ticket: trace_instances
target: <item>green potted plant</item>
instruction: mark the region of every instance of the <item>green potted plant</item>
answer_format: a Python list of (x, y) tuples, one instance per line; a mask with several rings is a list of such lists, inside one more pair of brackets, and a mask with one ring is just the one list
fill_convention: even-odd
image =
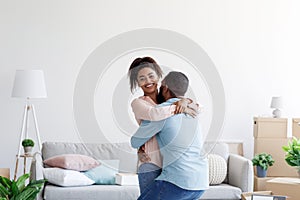
[(12, 181), (5, 177), (0, 176), (0, 200), (34, 200), (39, 192), (40, 192), (46, 180), (44, 179), (34, 181), (30, 181), (26, 186), (26, 181), (29, 177), (31, 175), (27, 174), (24, 174), (17, 179), (17, 181), (12, 180)]
[(300, 175), (300, 139), (298, 139), (295, 137), (293, 137), (292, 141), (289, 141), (288, 146), (284, 146), (282, 147), (285, 152), (286, 152), (285, 159), (285, 160), (287, 163), (289, 165), (296, 168), (298, 171), (299, 177)]
[(273, 166), (274, 162), (275, 162), (271, 155), (266, 153), (259, 153), (261, 154), (256, 154), (252, 160), (253, 166), (256, 166), (257, 172), (257, 176), (260, 177), (266, 177), (267, 173), (267, 170), (269, 166)]
[(33, 149), (35, 143), (34, 142), (32, 139), (25, 139), (22, 141), (22, 145), (24, 149), (25, 154), (30, 154), (32, 150), (32, 147)]

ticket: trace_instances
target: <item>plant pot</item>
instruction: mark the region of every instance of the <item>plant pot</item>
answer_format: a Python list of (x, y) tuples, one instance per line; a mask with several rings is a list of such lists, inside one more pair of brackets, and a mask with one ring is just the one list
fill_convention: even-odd
[(26, 147), (24, 147), (24, 151), (25, 155), (30, 155), (32, 151), (32, 148), (34, 147), (28, 146)]
[(258, 166), (257, 166), (256, 170), (257, 168), (257, 176), (260, 177), (266, 177), (267, 173), (267, 170), (264, 170), (262, 167)]

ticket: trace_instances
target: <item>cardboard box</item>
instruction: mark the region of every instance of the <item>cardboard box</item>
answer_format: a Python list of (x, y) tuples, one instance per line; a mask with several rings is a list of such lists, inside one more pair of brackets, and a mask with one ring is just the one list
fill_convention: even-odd
[(255, 138), (287, 138), (287, 126), (288, 120), (285, 118), (261, 118), (255, 117), (254, 120), (253, 133)]
[(299, 139), (300, 137), (300, 127), (299, 122), (300, 124), (300, 118), (293, 118), (292, 121), (292, 135)]
[(266, 183), (267, 181), (272, 179), (276, 177), (266, 177), (262, 178), (260, 177), (254, 176), (254, 191), (266, 191)]
[(268, 168), (267, 175), (269, 177), (279, 177), (277, 176), (286, 177), (298, 177), (298, 174), (296, 169), (288, 165), (285, 160), (285, 153), (282, 148), (282, 146), (286, 146), (291, 138), (274, 139), (262, 138), (255, 138), (254, 141), (254, 154), (262, 153), (264, 152), (272, 155), (272, 156), (275, 161), (275, 162), (272, 166)]
[(138, 179), (138, 175), (137, 174), (129, 173), (117, 173), (116, 176), (116, 184), (121, 185), (139, 185)]
[(266, 182), (266, 188), (271, 191), (275, 195), (283, 195), (288, 197), (288, 200), (299, 200), (300, 194), (300, 179), (298, 178), (291, 178), (285, 177), (283, 178), (277, 178), (270, 180)]
[(251, 196), (254, 194), (267, 195), (272, 195), (272, 192), (270, 191), (258, 191), (256, 192), (250, 192), (242, 193), (241, 198), (242, 196), (242, 200), (251, 200)]
[(0, 168), (0, 176), (6, 177), (6, 178), (10, 179), (10, 169), (8, 168)]

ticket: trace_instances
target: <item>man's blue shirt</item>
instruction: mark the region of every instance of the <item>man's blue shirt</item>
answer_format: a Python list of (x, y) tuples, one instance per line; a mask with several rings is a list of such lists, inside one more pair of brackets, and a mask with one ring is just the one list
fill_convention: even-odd
[[(152, 136), (156, 135), (160, 149), (161, 154), (163, 158), (163, 169), (161, 174), (156, 180), (162, 180), (170, 182), (184, 189), (191, 190), (204, 190), (208, 188), (208, 164), (207, 159), (200, 156), (201, 149), (203, 144), (199, 123), (197, 118), (193, 118), (184, 114), (178, 114), (164, 120), (158, 121), (143, 121), (138, 129), (131, 139), (131, 143), (134, 148), (138, 148), (148, 141)], [(159, 105), (161, 106), (171, 105), (179, 99), (173, 98)]]

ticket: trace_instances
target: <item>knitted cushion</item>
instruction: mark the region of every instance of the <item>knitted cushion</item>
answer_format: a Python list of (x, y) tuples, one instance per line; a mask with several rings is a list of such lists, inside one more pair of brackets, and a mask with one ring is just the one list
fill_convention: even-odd
[(213, 185), (220, 184), (225, 180), (227, 173), (227, 164), (224, 158), (216, 154), (210, 154), (208, 155), (209, 167), (209, 181), (210, 185)]

